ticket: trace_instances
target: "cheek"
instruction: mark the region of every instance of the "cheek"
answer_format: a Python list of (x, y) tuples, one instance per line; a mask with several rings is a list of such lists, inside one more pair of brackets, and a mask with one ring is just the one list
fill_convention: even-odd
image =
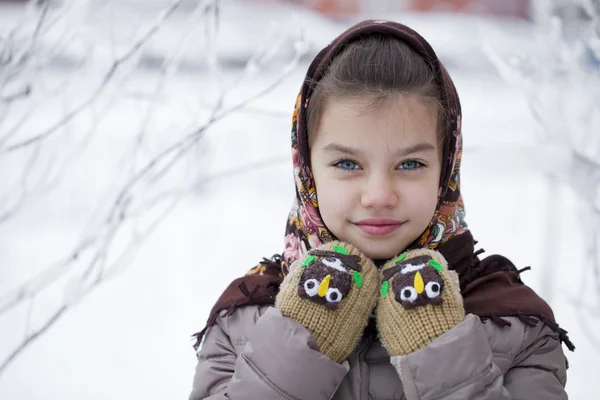
[(437, 181), (427, 183), (423, 182), (408, 186), (405, 184), (401, 193), (403, 198), (402, 203), (406, 208), (411, 210), (411, 214), (418, 219), (428, 223), (435, 211), (437, 205), (438, 193), (438, 186)]
[(317, 167), (313, 171), (315, 180), (319, 210), (321, 216), (326, 227), (336, 235), (340, 234), (339, 230), (357, 204), (357, 198), (360, 198), (353, 182), (338, 179), (327, 173), (330, 171), (320, 171)]
[(353, 202), (352, 186), (342, 181), (332, 179), (317, 183), (317, 196), (320, 212), (324, 219), (330, 219), (337, 216), (344, 215)]

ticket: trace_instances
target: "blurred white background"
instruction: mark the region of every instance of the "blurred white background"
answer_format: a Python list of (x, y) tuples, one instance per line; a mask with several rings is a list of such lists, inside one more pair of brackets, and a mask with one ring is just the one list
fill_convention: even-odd
[(594, 362), (600, 354), (600, 251), (596, 251), (600, 238), (600, 4), (595, 0), (423, 1), (127, 0), (40, 0), (30, 3), (0, 0), (0, 399), (160, 399), (188, 398), (195, 366), (191, 334), (203, 328), (210, 308), (230, 281), (244, 273), (263, 257), (282, 251), (285, 221), (294, 195), (289, 145), (294, 100), (310, 61), (323, 46), (353, 23), (366, 18), (386, 18), (410, 25), (428, 39), (451, 71), (462, 100), (464, 144), (462, 183), (469, 226), (486, 254), (501, 253), (520, 267), (533, 266), (522, 278), (551, 304), (560, 325), (567, 329), (578, 350), (569, 353), (568, 392), (573, 399), (596, 399), (600, 396)]

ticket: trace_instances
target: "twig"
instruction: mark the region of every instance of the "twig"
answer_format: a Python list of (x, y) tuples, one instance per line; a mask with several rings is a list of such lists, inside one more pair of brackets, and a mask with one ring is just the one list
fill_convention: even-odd
[(84, 252), (92, 247), (99, 240), (96, 238), (81, 240), (69, 256), (62, 260), (47, 268), (35, 277), (29, 280), (24, 284), (17, 288), (0, 297), (0, 315), (2, 315), (19, 304), (23, 300), (28, 297), (32, 297), (49, 286), (68, 272), (68, 267), (80, 259)]
[(30, 334), (26, 336), (22, 343), (12, 351), (0, 365), (0, 378), (6, 369), (14, 359), (31, 344), (34, 342), (49, 329), (50, 329), (59, 318), (65, 314), (68, 308), (68, 305), (63, 305), (59, 310), (54, 313), (49, 320), (47, 320), (45, 324), (37, 330)]
[(28, 85), (23, 88), (15, 93), (4, 96), (0, 96), (0, 102), (5, 104), (8, 103), (13, 102), (21, 98), (28, 97), (31, 93), (31, 87)]
[(182, 0), (175, 0), (162, 14), (147, 32), (130, 47), (126, 53), (113, 62), (110, 68), (104, 75), (100, 83), (88, 98), (79, 105), (65, 115), (56, 123), (42, 132), (34, 135), (23, 141), (8, 145), (5, 151), (10, 152), (18, 150), (39, 141), (45, 140), (56, 132), (60, 128), (70, 121), (96, 101), (97, 97), (106, 89), (107, 85), (122, 65), (126, 62), (153, 36), (158, 32), (162, 23), (172, 15), (179, 6)]
[[(28, 334), (23, 341), (0, 365), (0, 375), (21, 352), (55, 324), (76, 302), (107, 279), (124, 270), (125, 260), (142, 245), (148, 236), (166, 217), (181, 197), (181, 192), (174, 192), (156, 196), (148, 202), (136, 203), (134, 195), (143, 182), (154, 183), (173, 168), (214, 123), (231, 114), (242, 109), (255, 100), (268, 93), (280, 83), (299, 62), (304, 47), (298, 46), (294, 57), (274, 81), (261, 91), (230, 107), (224, 108), (225, 93), (222, 92), (210, 115), (204, 123), (161, 151), (130, 176), (117, 192), (99, 225), (92, 228), (66, 259), (46, 269), (40, 274), (15, 290), (0, 298), (0, 316), (27, 298), (32, 298), (43, 289), (49, 286), (74, 268), (75, 264), (85, 256), (89, 258), (77, 280), (77, 299), (68, 300), (45, 322), (41, 328)], [(118, 255), (117, 260), (111, 261), (110, 252), (117, 237), (131, 221), (135, 226), (132, 239), (125, 251)], [(140, 218), (149, 214), (148, 210), (152, 210), (163, 204), (165, 200), (169, 200), (165, 209), (150, 225), (141, 231), (136, 228)], [(47, 130), (44, 135), (35, 137), (8, 147), (9, 152), (35, 143), (39, 144), (54, 132)], [(89, 107), (100, 94), (105, 85), (101, 85), (84, 104)], [(116, 63), (104, 78), (103, 83), (111, 80), (120, 64)], [(261, 161), (244, 170), (251, 170), (268, 165), (269, 161)], [(220, 177), (232, 176), (235, 171), (225, 171), (220, 173)], [(72, 111), (67, 118), (62, 118), (64, 124), (74, 117)], [(128, 52), (119, 60), (124, 60), (132, 53)], [(76, 109), (83, 110), (81, 105)]]
[[(154, 114), (154, 110), (158, 99), (159, 92), (163, 89), (167, 79), (173, 75), (182, 56), (186, 47), (185, 45), (194, 32), (194, 29), (189, 29), (182, 39), (176, 42), (180, 44), (169, 52), (159, 71), (159, 78), (156, 84), (153, 92), (148, 103), (148, 107), (141, 122), (141, 126), (139, 130), (139, 134), (134, 142), (134, 149), (138, 149), (143, 148), (143, 144), (150, 121)], [(190, 21), (198, 22), (200, 12), (209, 6), (203, 3), (199, 3), (189, 17)], [(134, 153), (132, 160), (132, 168), (135, 167), (136, 158)]]

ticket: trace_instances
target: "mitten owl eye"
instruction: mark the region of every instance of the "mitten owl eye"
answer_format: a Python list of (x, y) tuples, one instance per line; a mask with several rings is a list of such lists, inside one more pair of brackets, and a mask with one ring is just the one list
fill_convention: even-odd
[(425, 286), (425, 292), (427, 296), (431, 299), (438, 297), (441, 293), (441, 286), (440, 284), (436, 282), (430, 281)]
[(335, 303), (341, 301), (343, 297), (342, 293), (336, 288), (330, 288), (327, 293), (326, 296), (326, 300), (331, 303)]
[(336, 309), (341, 301), (347, 296), (351, 289), (353, 279), (359, 289), (362, 284), (362, 279), (360, 273), (361, 267), (358, 263), (360, 257), (348, 255), (340, 251), (346, 251), (342, 248), (337, 248), (336, 252), (328, 251), (312, 251), (301, 266), (304, 268), (298, 286), (298, 293), (300, 296), (322, 305), (332, 310)]
[(401, 301), (407, 301), (412, 303), (412, 302), (416, 301), (418, 297), (418, 293), (414, 287), (410, 286), (411, 287), (406, 287), (402, 289), (401, 288), (400, 295)]
[(304, 282), (304, 289), (307, 294), (312, 297), (318, 294), (318, 291), (320, 283), (318, 280), (314, 279), (309, 279)]
[(384, 272), (384, 285), (386, 295), (389, 284), (388, 280), (392, 280), (391, 285), (396, 301), (400, 303), (403, 307), (408, 309), (419, 306), (424, 306), (428, 304), (440, 304), (444, 301), (441, 296), (444, 286), (444, 282), (440, 273), (442, 266), (429, 256), (421, 256), (405, 260), (401, 256), (397, 265), (385, 271)]

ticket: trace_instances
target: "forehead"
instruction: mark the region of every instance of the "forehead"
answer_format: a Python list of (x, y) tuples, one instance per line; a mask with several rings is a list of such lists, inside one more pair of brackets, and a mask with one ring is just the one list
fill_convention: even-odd
[(347, 144), (368, 151), (370, 150), (377, 153), (388, 152), (392, 153), (397, 150), (415, 144), (425, 142), (430, 143), (439, 149), (437, 137), (438, 117), (437, 107), (412, 95), (396, 95), (386, 99), (376, 102), (372, 96), (363, 96), (334, 99), (330, 100), (326, 106), (313, 144), (314, 148), (323, 147), (332, 142)]

